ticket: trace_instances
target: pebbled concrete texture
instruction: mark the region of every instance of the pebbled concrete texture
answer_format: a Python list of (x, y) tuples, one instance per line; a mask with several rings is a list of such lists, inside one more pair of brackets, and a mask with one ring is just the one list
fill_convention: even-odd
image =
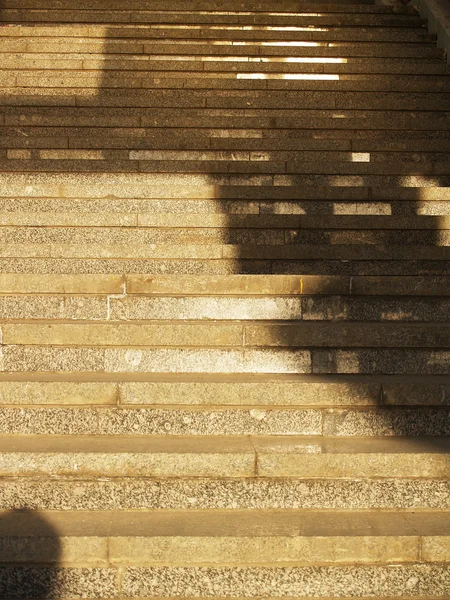
[(414, 375), (420, 373), (426, 375), (437, 375), (450, 374), (450, 352), (444, 350), (412, 349), (391, 349), (323, 350), (315, 350), (313, 354), (313, 373), (341, 373), (406, 374)]
[(263, 479), (256, 481), (249, 479), (226, 479), (184, 478), (168, 480), (137, 478), (131, 479), (121, 477), (113, 480), (65, 479), (44, 480), (31, 478), (0, 478), (0, 509), (34, 509), (59, 511), (76, 510), (169, 509), (288, 509), (310, 508), (337, 509), (397, 508), (408, 509), (450, 509), (450, 483), (445, 480), (401, 479), (301, 479)]
[(37, 476), (46, 477), (53, 476), (116, 477), (121, 477), (125, 474), (130, 477), (181, 477), (185, 476), (222, 477), (248, 477), (254, 475), (254, 456), (249, 453), (228, 453), (225, 457), (219, 453), (201, 454), (192, 453), (180, 454), (148, 454), (125, 453), (117, 454), (111, 453), (105, 454), (99, 453), (40, 453), (36, 452), (30, 454), (20, 453), (3, 455), (0, 462), (0, 476)]
[(229, 409), (215, 410), (210, 408), (197, 410), (131, 409), (71, 409), (46, 407), (29, 409), (19, 408), (0, 408), (0, 434), (111, 435), (133, 434), (140, 435), (284, 435), (292, 434), (303, 435), (319, 435), (322, 431), (322, 412), (317, 410), (291, 410)]
[(81, 319), (86, 320), (103, 320), (107, 318), (108, 314), (107, 303), (106, 298), (97, 297), (60, 297), (34, 296), (0, 296), (0, 319), (62, 319), (77, 320)]
[(241, 373), (311, 373), (310, 360), (310, 352), (301, 350), (293, 351), (255, 349), (241, 350), (197, 350), (193, 351), (181, 349), (168, 350), (164, 349), (150, 350), (137, 350), (105, 349), (105, 372), (134, 372), (138, 371), (153, 372), (193, 372), (224, 373), (228, 372)]
[(403, 566), (319, 567), (294, 567), (272, 568), (268, 567), (240, 568), (236, 567), (222, 568), (205, 567), (201, 568), (164, 567), (144, 568), (129, 568), (124, 572), (123, 589), (126, 595), (133, 597), (205, 596), (210, 597), (245, 597), (272, 596), (275, 590), (278, 597), (360, 597), (361, 590), (365, 590), (365, 595), (390, 597), (403, 596), (411, 597), (428, 596), (446, 597), (450, 583), (450, 573), (447, 566), (412, 565)]
[(448, 421), (446, 409), (428, 409), (416, 406), (413, 410), (404, 410), (397, 408), (389, 408), (385, 410), (365, 411), (354, 410), (350, 411), (327, 411), (324, 420), (324, 434), (332, 436), (365, 436), (370, 435), (387, 436), (445, 436), (450, 434), (450, 425)]
[(128, 297), (124, 299), (111, 300), (111, 319), (125, 320), (140, 319), (213, 319), (223, 320), (228, 319), (251, 320), (284, 319), (288, 320), (301, 318), (301, 299), (289, 298), (201, 298), (140, 298)]
[(117, 570), (109, 568), (89, 568), (33, 567), (0, 567), (0, 596), (19, 600), (37, 598), (61, 599), (78, 598), (117, 598), (119, 594)]
[(212, 436), (219, 435), (279, 435), (359, 437), (364, 436), (397, 436), (420, 437), (449, 435), (448, 408), (435, 408), (413, 407), (406, 409), (394, 407), (382, 409), (336, 409), (308, 408), (247, 407), (219, 408), (210, 407), (186, 408), (174, 407), (170, 408), (119, 408), (49, 407), (0, 407), (0, 434), (17, 435), (37, 434), (68, 435), (194, 435)]

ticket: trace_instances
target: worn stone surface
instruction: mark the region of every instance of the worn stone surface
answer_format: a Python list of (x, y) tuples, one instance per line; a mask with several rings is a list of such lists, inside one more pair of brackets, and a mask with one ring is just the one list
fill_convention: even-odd
[(322, 412), (317, 410), (293, 410), (231, 409), (215, 410), (207, 408), (198, 410), (131, 409), (70, 409), (46, 407), (44, 408), (0, 408), (0, 434), (108, 435), (125, 435), (129, 434), (144, 435), (277, 435), (319, 435), (322, 431)]
[(118, 596), (117, 570), (109, 568), (86, 568), (30, 567), (11, 567), (0, 567), (0, 592), (4, 598), (22, 599), (27, 598), (70, 598), (83, 597), (99, 598), (103, 597), (114, 598)]
[(186, 350), (180, 349), (168, 350), (164, 349), (148, 350), (135, 350), (105, 349), (105, 371), (110, 372), (186, 372), (221, 373), (231, 372), (240, 373), (310, 373), (310, 356), (308, 351), (294, 351), (251, 349), (241, 351), (232, 349), (224, 351), (220, 350)]
[(63, 404), (76, 405), (91, 405), (96, 404), (105, 405), (116, 404), (118, 395), (117, 384), (110, 382), (88, 382), (72, 381), (68, 382), (60, 381), (0, 381), (0, 405), (31, 405), (59, 405)]
[(365, 298), (348, 298), (341, 296), (336, 296), (329, 298), (305, 298), (302, 305), (304, 320), (391, 321), (438, 322), (436, 321), (446, 322), (450, 309), (450, 301), (441, 298), (425, 299), (416, 298), (412, 299), (398, 298), (389, 299)]
[(228, 319), (251, 320), (283, 319), (287, 320), (300, 319), (302, 315), (301, 299), (292, 298), (254, 298), (250, 299), (240, 298), (142, 298), (128, 297), (111, 301), (111, 318), (121, 320), (144, 319), (203, 319), (224, 320)]
[(55, 275), (47, 274), (41, 274), (37, 275), (32, 273), (19, 275), (12, 273), (0, 273), (0, 282), (2, 293), (13, 294), (47, 293), (90, 294), (120, 294), (123, 290), (123, 281), (121, 276), (113, 275), (103, 275), (59, 274)]
[[(91, 567), (109, 567), (107, 538), (98, 537), (61, 537), (57, 531), (50, 533), (50, 526), (47, 537), (26, 536), (6, 537), (2, 535), (0, 539), (0, 563), (57, 564)], [(50, 534), (54, 532), (54, 537)]]
[[(371, 405), (380, 403), (380, 385), (374, 382), (361, 383), (351, 382), (346, 383), (292, 380), (283, 380), (239, 381), (235, 379), (228, 381), (207, 381), (203, 380), (198, 382), (186, 381), (133, 382), (120, 383), (120, 404), (132, 405), (161, 404), (218, 405), (232, 404), (237, 405), (295, 405)], [(429, 396), (436, 392), (427, 386)]]
[(92, 297), (74, 296), (70, 297), (28, 296), (0, 296), (0, 319), (49, 319), (62, 320), (66, 319), (71, 320), (99, 320), (107, 318), (107, 302), (105, 297)]
[(282, 568), (258, 567), (248, 568), (240, 567), (216, 568), (212, 567), (190, 568), (177, 567), (127, 568), (123, 583), (125, 594), (138, 597), (155, 597), (192, 594), (208, 596), (218, 595), (227, 596), (255, 597), (272, 594), (275, 587), (279, 596), (314, 597), (359, 597), (362, 589), (371, 596), (403, 596), (406, 590), (409, 596), (444, 596), (447, 592), (450, 576), (447, 566), (414, 565), (410, 566), (302, 567), (288, 567)]
[(1, 494), (0, 509), (83, 510), (158, 509), (294, 509), (304, 508), (345, 509), (393, 508), (414, 509), (450, 509), (450, 484), (446, 480), (406, 479), (385, 479), (381, 480), (359, 479), (261, 479), (256, 481), (249, 479), (191, 479), (187, 478), (161, 480), (144, 478), (104, 480), (66, 479), (47, 480), (28, 478), (4, 478), (0, 480)]
[(324, 350), (314, 350), (313, 355), (313, 372), (319, 374), (333, 373), (364, 374), (402, 374), (445, 375), (450, 374), (450, 353), (444, 350), (412, 349), (390, 349)]
[(191, 324), (183, 323), (137, 324), (130, 323), (110, 324), (111, 323), (67, 324), (50, 323), (46, 324), (2, 324), (3, 343), (11, 345), (39, 345), (100, 347), (116, 346), (120, 347), (177, 346), (242, 346), (242, 326), (236, 323), (219, 324), (213, 323), (208, 324), (198, 323)]
[(173, 537), (131, 538), (122, 537), (110, 538), (109, 547), (111, 564), (115, 566), (146, 566), (154, 564), (168, 564), (175, 566), (202, 564), (217, 564), (236, 563), (244, 565), (270, 563), (275, 566), (288, 562), (307, 564), (323, 563), (342, 564), (352, 562), (358, 564), (371, 563), (412, 562), (418, 559), (419, 551), (419, 537), (413, 537), (338, 537), (287, 537), (267, 538), (263, 537), (249, 538), (244, 536), (235, 538), (234, 537)]
[(422, 557), (424, 561), (431, 562), (450, 562), (450, 538), (446, 536), (433, 537), (425, 537), (422, 542)]
[(439, 409), (428, 409), (416, 407), (408, 410), (396, 408), (388, 408), (384, 410), (367, 411), (357, 410), (327, 411), (324, 415), (324, 434), (332, 436), (368, 436), (372, 435), (379, 436), (408, 436), (412, 437), (423, 436), (447, 436), (450, 432), (448, 420), (448, 412), (447, 408)]

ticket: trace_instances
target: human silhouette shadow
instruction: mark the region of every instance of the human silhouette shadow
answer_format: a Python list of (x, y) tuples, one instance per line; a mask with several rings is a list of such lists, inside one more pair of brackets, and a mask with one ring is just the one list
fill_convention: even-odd
[(58, 532), (42, 515), (35, 511), (21, 509), (10, 511), (0, 516), (0, 599), (7, 600), (30, 598), (43, 600), (57, 597), (56, 573), (55, 568), (59, 562), (61, 554), (61, 546)]

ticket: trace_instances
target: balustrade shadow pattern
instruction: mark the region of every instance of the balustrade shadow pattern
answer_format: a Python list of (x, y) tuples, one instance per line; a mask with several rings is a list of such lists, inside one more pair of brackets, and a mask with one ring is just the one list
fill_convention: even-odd
[[(428, 186), (450, 188), (450, 177), (433, 173), (433, 165), (423, 162), (408, 163), (401, 174), (394, 172), (378, 178), (379, 188), (370, 182), (370, 169), (360, 175), (348, 173), (324, 173), (322, 161), (316, 162), (317, 172), (302, 172), (302, 160), (298, 172), (286, 172), (285, 159), (279, 160), (279, 150), (271, 146), (270, 132), (277, 130), (283, 151), (288, 152), (293, 141), (325, 140), (348, 140), (342, 128), (325, 134), (312, 124), (308, 128), (294, 123), (302, 109), (302, 96), (295, 94), (293, 82), (278, 92), (269, 92), (265, 80), (228, 79), (229, 87), (203, 89), (207, 81), (181, 65), (177, 74), (141, 69), (139, 63), (124, 65), (126, 40), (134, 39), (134, 50), (142, 64), (153, 46), (140, 25), (129, 22), (119, 32), (117, 24), (105, 22), (105, 13), (92, 11), (90, 18), (99, 18), (103, 37), (95, 40), (101, 56), (82, 59), (92, 63), (84, 84), (75, 77), (72, 87), (48, 87), (28, 94), (26, 86), (4, 94), (1, 101), (3, 114), (17, 116), (16, 125), (6, 125), (4, 138), (18, 150), (27, 150), (31, 160), (5, 158), (1, 162), (3, 171), (21, 172), (42, 169), (47, 172), (76, 173), (148, 173), (151, 188), (151, 177), (158, 171), (170, 187), (172, 176), (169, 169), (190, 174), (183, 181), (189, 182), (189, 177), (202, 182), (216, 208), (231, 223), (220, 231), (220, 243), (235, 246), (236, 256), (222, 268), (227, 273), (338, 275), (450, 275), (448, 261), (415, 258), (395, 262), (392, 231), (387, 230), (377, 236), (369, 232), (347, 231), (348, 245), (360, 237), (361, 245), (378, 246), (378, 256), (371, 260), (359, 260), (356, 243), (354, 258), (320, 258), (323, 250), (337, 234), (331, 223), (330, 230), (289, 228), (289, 235), (316, 250), (318, 255), (296, 260), (282, 257), (281, 250), (286, 239), (276, 230), (262, 227), (253, 230), (232, 226), (232, 205), (253, 207), (255, 214), (275, 215), (287, 210), (304, 216), (323, 215), (338, 220), (337, 205), (349, 207), (358, 202), (356, 188), (361, 190), (360, 201), (369, 204), (381, 203), (387, 218), (426, 214), (428, 203), (424, 198)], [(448, 242), (439, 214), (433, 213), (435, 227), (421, 231), (403, 230), (395, 232), (396, 246), (437, 247)], [(350, 110), (340, 92), (346, 89), (343, 81), (325, 81), (313, 86), (297, 84), (295, 90), (322, 90), (314, 116), (322, 123), (321, 110), (329, 116), (325, 94), (339, 94), (339, 113)], [(201, 158), (201, 153), (221, 152), (234, 154), (253, 151), (265, 154), (269, 165), (264, 172), (260, 162), (226, 160), (212, 161)], [(404, 428), (392, 409), (392, 419), (386, 409), (385, 415), (393, 435), (426, 434), (427, 429), (418, 422), (416, 429)], [(385, 359), (366, 359), (356, 353), (359, 373), (385, 371)], [(54, 160), (48, 150), (59, 150), (97, 153), (98, 161), (84, 158)], [(419, 119), (429, 114), (416, 108), (421, 102), (411, 95), (410, 105), (403, 94), (402, 119), (410, 113)], [(124, 272), (159, 270), (156, 261), (142, 261), (140, 268), (126, 260), (121, 262)], [(64, 11), (54, 27), (68, 28), (77, 26), (78, 12)], [(411, 134), (393, 121), (389, 133), (407, 146)], [(166, 159), (130, 160), (130, 152), (165, 152)], [(26, 142), (34, 118), (42, 149), (32, 148)], [(445, 128), (441, 131), (421, 132), (417, 139), (449, 140)], [(199, 153), (200, 160), (183, 160), (175, 167), (170, 158), (181, 152)], [(285, 337), (286, 328), (280, 326), (273, 334), (277, 345), (290, 345)], [(191, 273), (199, 273), (208, 269), (200, 258), (189, 261)], [(129, 197), (130, 211), (138, 211), (147, 202)], [(109, 202), (111, 215), (119, 208), (115, 198), (101, 199), (105, 207)], [(150, 244), (152, 232), (135, 229), (135, 234)], [(373, 116), (382, 117), (383, 108), (359, 110)], [(245, 97), (234, 92), (248, 89), (252, 95), (250, 108)], [(63, 60), (59, 67), (68, 85), (71, 81)], [(365, 139), (365, 129), (354, 129), (355, 140)], [(367, 153), (371, 152), (371, 139), (383, 139), (381, 130), (379, 137), (367, 136)], [(262, 148), (242, 140), (263, 139)], [(372, 309), (371, 320), (383, 319), (383, 314)], [(38, 31), (46, 25), (37, 22), (29, 25)], [(236, 46), (236, 52), (245, 57), (245, 46)], [(223, 78), (210, 78), (211, 85), (223, 83)], [(72, 199), (70, 209), (81, 206), (81, 201)], [(172, 263), (166, 260), (165, 273), (171, 273)], [(265, 240), (279, 239), (279, 244), (264, 244)], [(13, 14), (4, 10), (4, 18), (11, 21)], [(330, 360), (329, 373), (339, 370)], [(50, 158), (44, 161), (38, 157), (46, 152)], [(96, 204), (83, 200), (85, 209)], [(395, 198), (386, 193), (390, 189), (399, 195)], [(449, 433), (443, 419), (442, 434)], [(15, 3), (3, 0), (5, 9)], [(243, 137), (219, 137), (233, 135), (239, 131)], [(91, 233), (101, 241), (101, 232)], [(49, 211), (56, 202), (48, 200)], [(216, 47), (209, 38), (211, 52)], [(176, 42), (183, 38), (179, 29)], [(245, 137), (251, 131), (257, 138)], [(444, 119), (446, 107), (439, 115)], [(98, 261), (104, 271), (106, 263)], [(435, 422), (441, 412), (436, 409)], [(421, 177), (423, 188), (416, 183)], [(32, 73), (28, 79), (32, 88)], [(283, 186), (274, 185), (280, 180)]]

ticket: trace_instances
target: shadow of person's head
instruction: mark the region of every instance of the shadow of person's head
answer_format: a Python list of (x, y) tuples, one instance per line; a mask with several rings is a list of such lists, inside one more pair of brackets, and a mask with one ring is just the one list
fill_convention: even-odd
[(23, 510), (13, 510), (0, 515), (0, 596), (2, 600), (34, 598), (44, 599), (56, 597), (55, 567), (60, 560), (61, 548), (58, 532), (42, 515), (35, 511)]

